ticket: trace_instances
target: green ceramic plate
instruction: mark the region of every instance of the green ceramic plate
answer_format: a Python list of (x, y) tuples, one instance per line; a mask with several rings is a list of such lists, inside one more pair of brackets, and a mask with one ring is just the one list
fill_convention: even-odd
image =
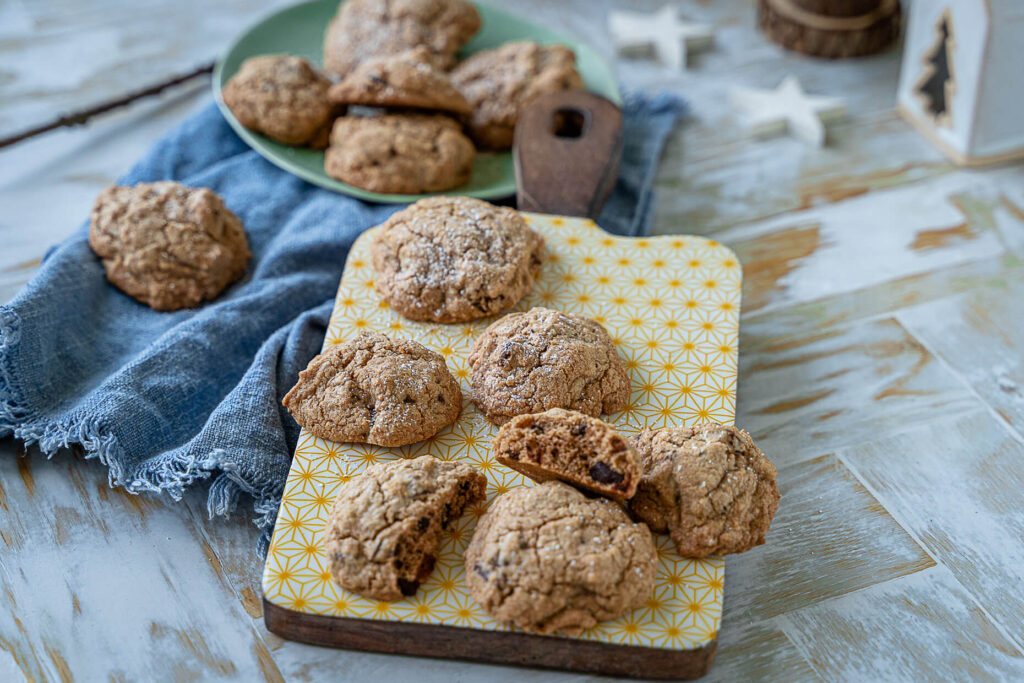
[[(282, 145), (243, 128), (223, 103), (220, 94), (223, 86), (245, 59), (258, 55), (284, 53), (305, 57), (317, 65), (322, 64), (322, 42), (325, 29), (338, 7), (338, 0), (313, 0), (276, 12), (252, 27), (235, 42), (217, 64), (213, 77), (213, 88), (218, 105), (233, 129), (254, 149), (270, 162), (314, 184), (343, 193), (376, 202), (410, 202), (424, 195), (399, 195), (368, 192), (330, 178), (323, 170), (324, 152)], [(531, 40), (544, 44), (557, 43), (574, 49), (578, 68), (588, 89), (619, 103), (618, 89), (612, 69), (594, 50), (574, 37), (531, 23), (513, 15), (486, 5), (477, 5), (482, 18), (483, 27), (463, 51), (462, 56), (517, 40)], [(485, 198), (498, 198), (514, 195), (516, 188), (511, 153), (478, 153), (469, 183), (449, 194)]]

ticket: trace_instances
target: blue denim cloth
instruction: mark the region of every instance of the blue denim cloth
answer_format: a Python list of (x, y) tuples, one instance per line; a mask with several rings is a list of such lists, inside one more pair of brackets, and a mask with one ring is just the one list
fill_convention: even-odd
[[(120, 182), (124, 184), (170, 179), (215, 190), (243, 221), (254, 256), (246, 276), (213, 301), (195, 309), (162, 314), (134, 301), (107, 283), (102, 265), (87, 244), (87, 224), (47, 255), (38, 273), (10, 304), (0, 308), (0, 434), (37, 444), (46, 455), (75, 444), (109, 467), (109, 481), (134, 493), (161, 490), (178, 500), (185, 487), (212, 477), (208, 502), (210, 516), (231, 512), (243, 492), (252, 497), (264, 547), (272, 529), (299, 428), (279, 403), (301, 370), (320, 349), (347, 253), (356, 236), (402, 207), (369, 204), (310, 185), (263, 160), (234, 134), (212, 104), (166, 135)], [(643, 234), (649, 222), (652, 180), (666, 137), (686, 107), (679, 99), (663, 95), (632, 95), (625, 104), (625, 142), (621, 178), (600, 222), (608, 230), (622, 234)]]

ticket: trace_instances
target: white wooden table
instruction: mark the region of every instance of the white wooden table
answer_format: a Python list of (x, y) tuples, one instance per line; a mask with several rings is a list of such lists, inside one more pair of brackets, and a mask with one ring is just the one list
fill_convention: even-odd
[[(785, 53), (757, 35), (752, 0), (681, 1), (685, 14), (719, 27), (714, 50), (695, 56), (691, 71), (675, 75), (646, 62), (618, 62), (621, 81), (629, 87), (671, 89), (691, 100), (694, 115), (672, 140), (659, 177), (655, 231), (706, 234), (736, 249), (745, 267), (738, 422), (752, 432), (779, 467), (782, 503), (766, 546), (727, 560), (726, 607), (713, 679), (1024, 679), (1024, 225), (1024, 166), (967, 171), (953, 167), (894, 114), (897, 50), (863, 61), (826, 63)], [(567, 675), (328, 650), (283, 641), (263, 629), (255, 531), (244, 512), (229, 520), (205, 518), (205, 490), (194, 490), (180, 502), (108, 488), (105, 467), (69, 454), (14, 458), (20, 447), (6, 439), (0, 452), (0, 680), (395, 680), (436, 681), (574, 679)], [(0, 0), (0, 135), (191, 68), (213, 57), (239, 29), (279, 2), (272, 0), (185, 0), (138, 3), (127, 0)], [(204, 81), (96, 121), (0, 152), (0, 301), (7, 301), (29, 279), (48, 246), (64, 238), (86, 217), (94, 197), (165, 131), (211, 98)], [(848, 97), (850, 117), (833, 129), (829, 146), (819, 151), (789, 139), (749, 142), (726, 102), (731, 84), (772, 86), (791, 71), (812, 91)], [(603, 17), (610, 3), (581, 0), (559, 4), (532, 0), (505, 5), (586, 38), (608, 53)], [(660, 1), (628, 3), (654, 10)]]

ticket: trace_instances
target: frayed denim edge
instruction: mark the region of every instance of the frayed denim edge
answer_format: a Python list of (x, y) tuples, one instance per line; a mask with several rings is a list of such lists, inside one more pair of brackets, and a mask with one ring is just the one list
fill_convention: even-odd
[(173, 500), (180, 500), (186, 488), (201, 479), (207, 479), (217, 471), (221, 471), (212, 484), (208, 496), (207, 507), (210, 517), (228, 515), (234, 510), (241, 492), (254, 496), (255, 525), (262, 531), (258, 546), (262, 555), (266, 553), (283, 491), (283, 485), (272, 481), (249, 483), (239, 478), (222, 450), (218, 449), (205, 456), (181, 456), (148, 464), (127, 478), (116, 455), (120, 447), (114, 435), (106, 431), (97, 419), (73, 412), (69, 418), (56, 422), (35, 419), (25, 400), (13, 368), (12, 358), (20, 341), (21, 318), (7, 306), (0, 307), (0, 437), (11, 435), (29, 445), (38, 445), (41, 452), (49, 458), (61, 449), (79, 445), (84, 449), (86, 460), (96, 458), (108, 468), (108, 482), (111, 487), (121, 486), (131, 494), (146, 492), (167, 493)]

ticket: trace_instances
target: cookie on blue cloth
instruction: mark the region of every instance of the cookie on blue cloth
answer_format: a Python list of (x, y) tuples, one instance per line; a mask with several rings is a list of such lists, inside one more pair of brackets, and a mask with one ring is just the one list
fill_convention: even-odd
[(152, 183), (141, 183), (133, 187), (111, 186), (102, 191), (93, 207), (88, 244), (102, 261), (109, 281), (129, 296), (159, 311), (170, 311), (194, 307), (217, 296), (231, 283), (242, 277), (251, 254), (241, 221), (223, 202), (217, 194), (207, 188), (191, 188), (176, 182), (165, 181)]

